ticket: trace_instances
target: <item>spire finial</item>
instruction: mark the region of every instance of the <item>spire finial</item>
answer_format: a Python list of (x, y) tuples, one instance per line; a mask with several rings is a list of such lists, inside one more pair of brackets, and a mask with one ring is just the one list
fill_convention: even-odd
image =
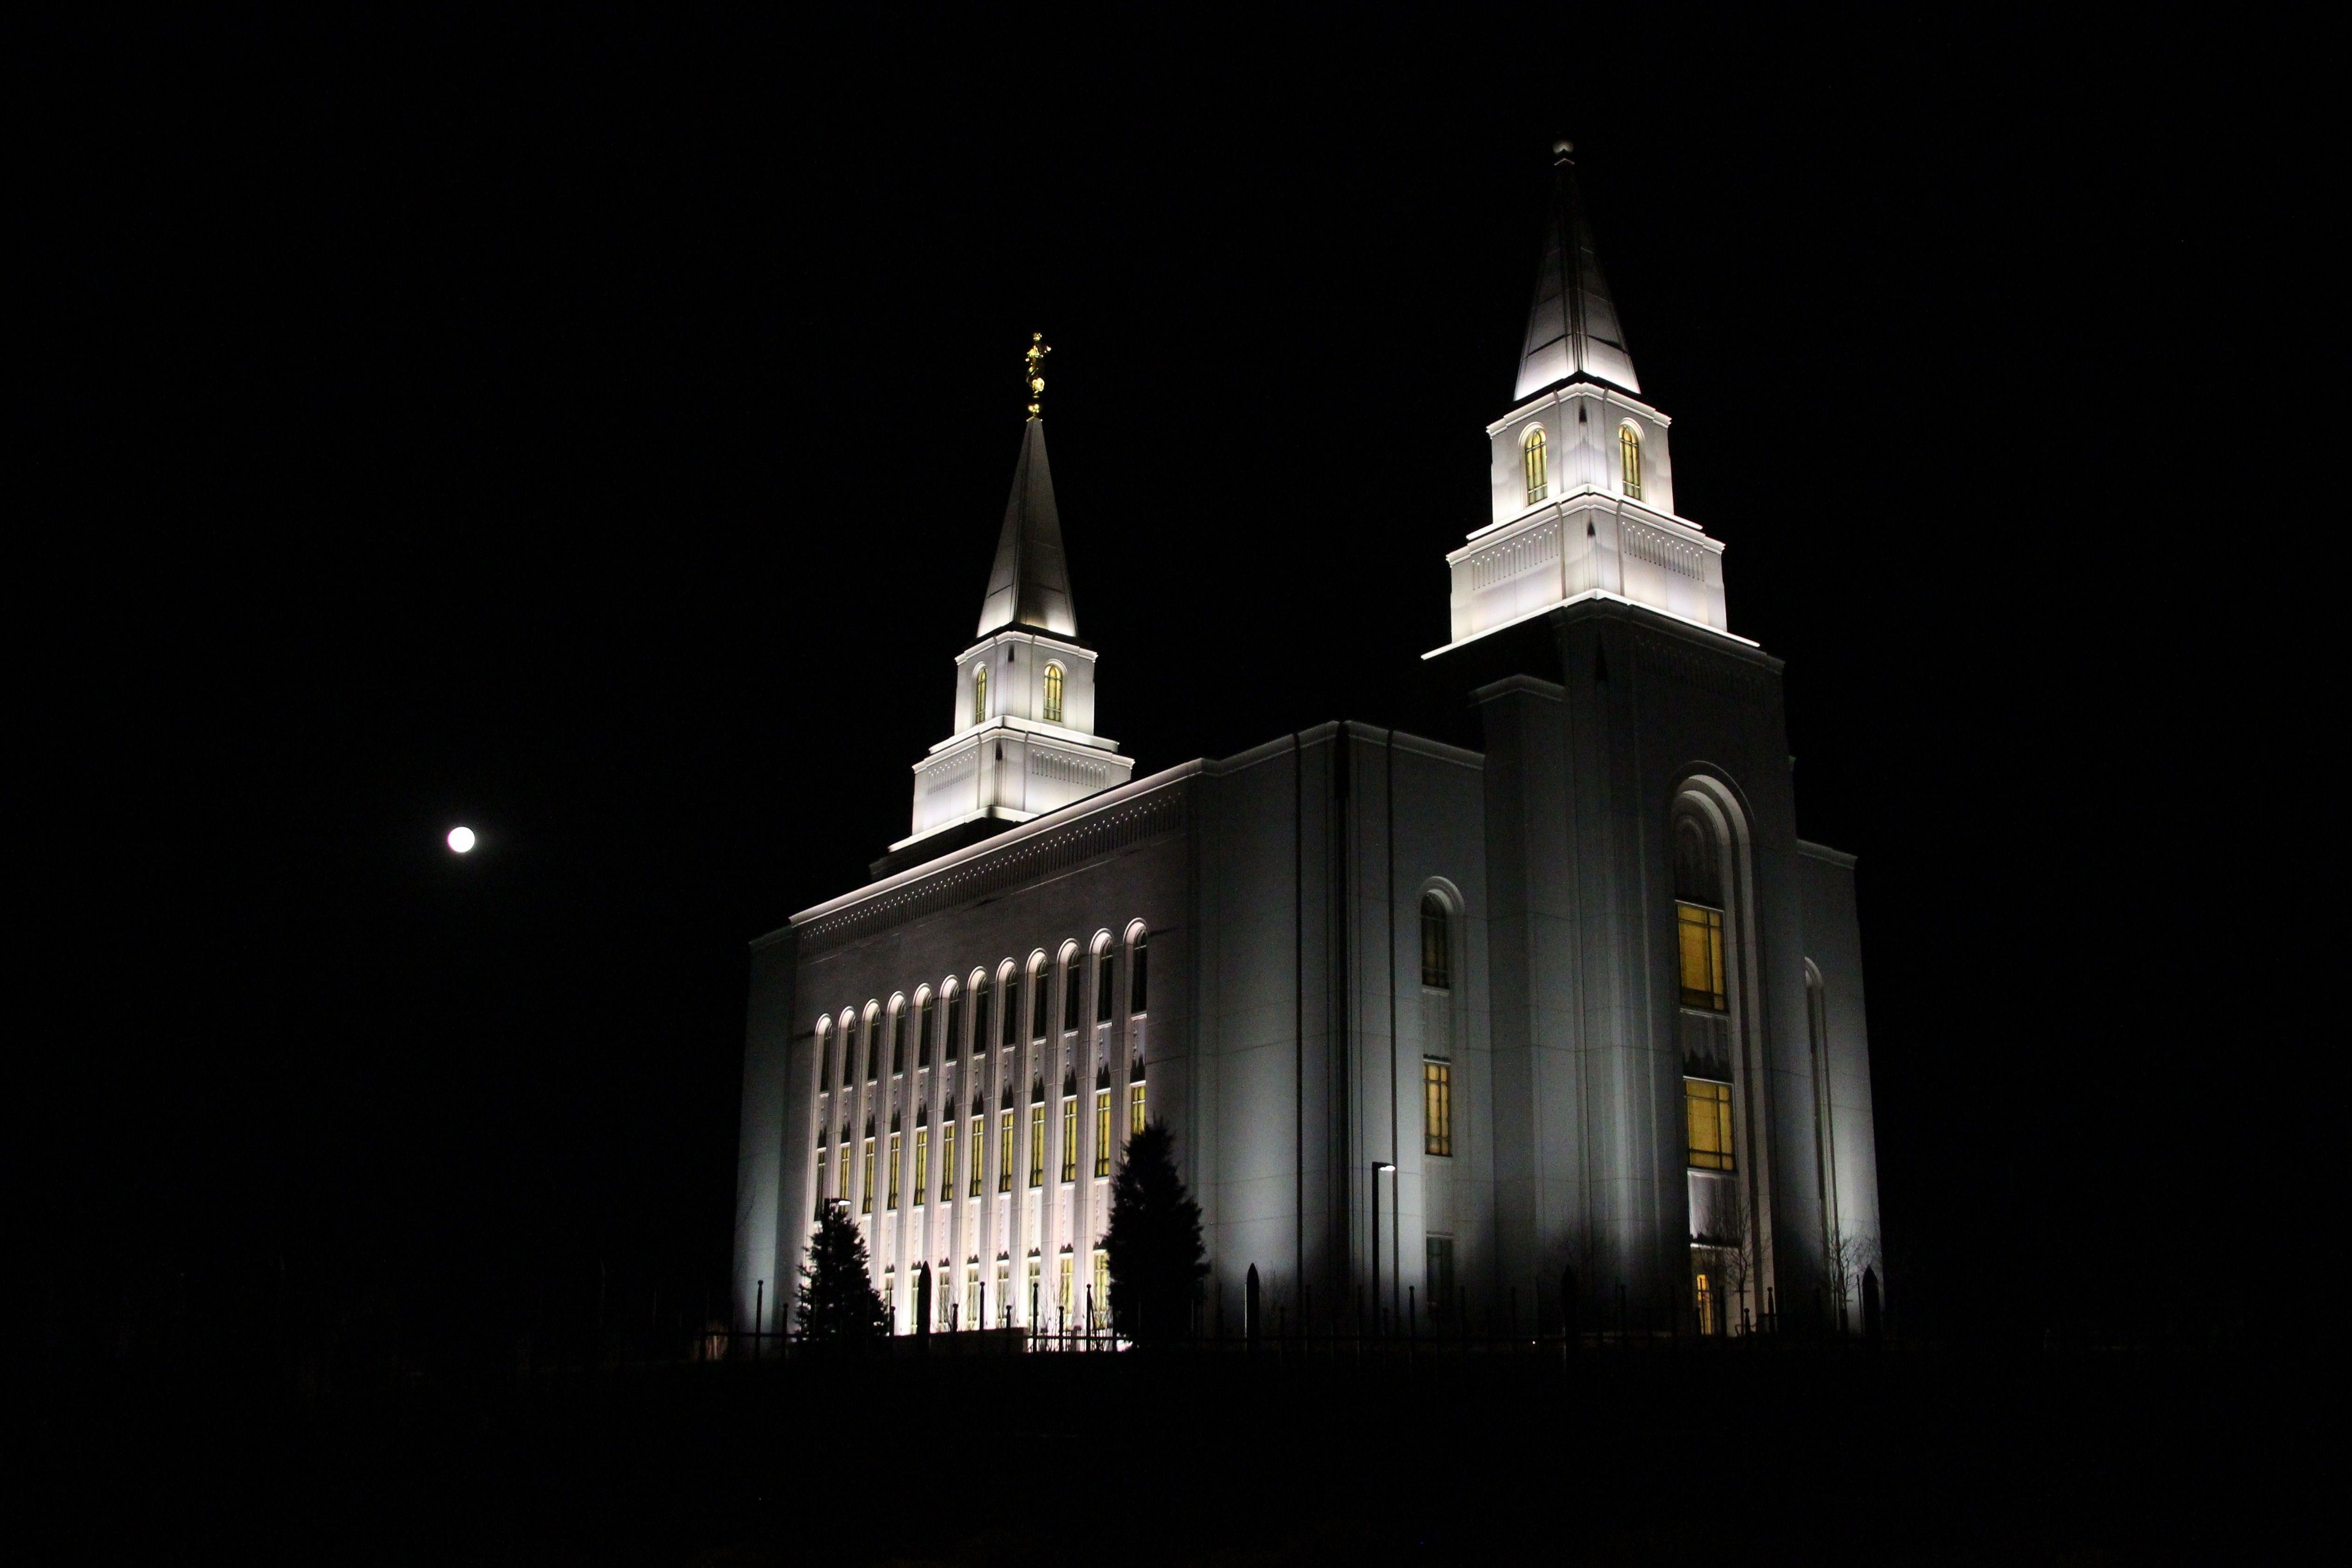
[(1572, 142), (1566, 139), (1556, 140), (1552, 146), (1556, 163), (1574, 162), (1572, 156), (1574, 149)]
[(1033, 332), (1032, 342), (1024, 355), (1026, 366), (1025, 376), (1029, 398), (1027, 413), (1032, 419), (1039, 417), (1042, 395), (1045, 384), (1041, 373), (1042, 363), (1052, 349), (1044, 341), (1042, 332)]

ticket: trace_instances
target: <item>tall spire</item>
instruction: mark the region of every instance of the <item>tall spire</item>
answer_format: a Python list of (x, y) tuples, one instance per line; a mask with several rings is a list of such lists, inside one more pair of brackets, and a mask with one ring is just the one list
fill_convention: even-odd
[(978, 629), (979, 637), (1009, 626), (1026, 626), (1073, 638), (1077, 633), (1041, 416), (1028, 418)]
[(1570, 379), (1590, 377), (1636, 394), (1641, 390), (1599, 260), (1575, 176), (1571, 143), (1555, 142), (1555, 166), (1545, 245), (1515, 397), (1520, 401)]

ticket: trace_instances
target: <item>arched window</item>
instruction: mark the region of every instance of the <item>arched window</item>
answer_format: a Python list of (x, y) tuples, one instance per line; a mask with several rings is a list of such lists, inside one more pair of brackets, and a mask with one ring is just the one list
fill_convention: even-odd
[(1062, 667), (1055, 663), (1048, 663), (1043, 679), (1044, 689), (1044, 722), (1059, 723), (1063, 721), (1064, 706), (1063, 698), (1065, 675)]
[(889, 1015), (891, 1071), (894, 1076), (901, 1075), (905, 1072), (906, 1059), (907, 1011), (903, 999), (894, 997)]
[(1098, 1024), (1110, 1022), (1114, 1016), (1116, 1005), (1116, 952), (1106, 935), (1100, 941), (1097, 950), (1096, 995), (1096, 1020)]
[(989, 1043), (989, 979), (984, 971), (973, 976), (971, 991), (972, 1037), (975, 1059), (984, 1056)]
[(1444, 898), (1435, 892), (1423, 894), (1420, 908), (1422, 941), (1422, 981), (1424, 985), (1440, 989), (1451, 989), (1450, 910)]
[(931, 1040), (934, 1010), (932, 994), (926, 989), (919, 990), (912, 1005), (914, 1016), (913, 1030), (916, 1047), (916, 1064), (919, 1070), (931, 1067)]
[(975, 667), (973, 679), (972, 723), (976, 724), (984, 722), (988, 717), (988, 669), (986, 664)]
[(1148, 994), (1148, 952), (1146, 932), (1139, 921), (1130, 931), (1129, 944), (1129, 1013), (1141, 1016), (1147, 1012)]
[(1003, 998), (1001, 1007), (1001, 1043), (1008, 1047), (1018, 1043), (1020, 1024), (1019, 1008), (1018, 972), (1013, 969), (1008, 962), (1003, 973), (1002, 985)]
[(1527, 503), (1531, 505), (1545, 500), (1548, 494), (1548, 459), (1547, 438), (1541, 425), (1530, 426), (1523, 440), (1522, 456)]
[(1621, 426), (1620, 437), (1622, 489), (1628, 499), (1640, 500), (1643, 494), (1640, 434), (1631, 424)]
[(1062, 980), (1064, 990), (1063, 1027), (1065, 1032), (1076, 1031), (1081, 1022), (1083, 975), (1078, 951), (1073, 946), (1065, 950), (1062, 966)]
[(951, 978), (943, 986), (944, 1000), (940, 1036), (940, 1057), (943, 1064), (952, 1062), (961, 1049), (961, 1029), (962, 994)]
[(845, 1012), (841, 1016), (838, 1032), (840, 1043), (840, 1083), (845, 1089), (854, 1082), (856, 1049), (856, 1016), (851, 1012)]
[(1051, 986), (1043, 955), (1038, 955), (1033, 962), (1029, 976), (1032, 997), (1032, 1039), (1042, 1040), (1047, 1037), (1051, 1019)]

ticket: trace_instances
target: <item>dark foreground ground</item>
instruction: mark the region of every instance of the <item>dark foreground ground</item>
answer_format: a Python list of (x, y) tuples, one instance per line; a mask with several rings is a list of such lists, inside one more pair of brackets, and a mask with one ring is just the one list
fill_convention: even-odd
[(1376, 1366), (1193, 1357), (889, 1357), (856, 1365), (718, 1364), (543, 1373), (518, 1384), (431, 1382), (310, 1402), (83, 1377), (17, 1386), (10, 1485), (24, 1561), (731, 1564), (999, 1563), (1041, 1568), (1299, 1563), (2198, 1563), (2279, 1560), (2341, 1466), (2323, 1378), (2250, 1355), (1799, 1346), (1486, 1357)]

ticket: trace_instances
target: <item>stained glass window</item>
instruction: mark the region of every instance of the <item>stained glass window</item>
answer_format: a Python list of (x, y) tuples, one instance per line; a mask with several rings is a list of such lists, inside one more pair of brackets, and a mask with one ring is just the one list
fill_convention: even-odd
[(1523, 441), (1523, 470), (1527, 502), (1531, 505), (1546, 499), (1548, 492), (1548, 456), (1546, 434), (1540, 426), (1534, 426), (1528, 430)]
[(1734, 1168), (1730, 1085), (1706, 1079), (1688, 1078), (1685, 1079), (1688, 1134), (1688, 1164), (1696, 1169), (1727, 1171)]

